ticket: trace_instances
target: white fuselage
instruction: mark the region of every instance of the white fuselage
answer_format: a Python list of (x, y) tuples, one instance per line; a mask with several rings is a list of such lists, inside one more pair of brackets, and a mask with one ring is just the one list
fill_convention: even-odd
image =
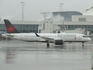
[(86, 42), (91, 40), (91, 39), (83, 34), (73, 33), (38, 33), (39, 36), (42, 36), (40, 37), (38, 37), (34, 34), (36, 33), (13, 33), (9, 34), (2, 34), (3, 37), (8, 37), (14, 39), (26, 41), (37, 42), (42, 41), (46, 41), (46, 39), (42, 38), (42, 37), (51, 38), (55, 40), (63, 40), (65, 42)]

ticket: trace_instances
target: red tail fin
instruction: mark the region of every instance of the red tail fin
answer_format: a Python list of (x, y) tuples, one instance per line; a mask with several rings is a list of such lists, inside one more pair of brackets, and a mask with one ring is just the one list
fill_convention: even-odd
[(11, 23), (9, 20), (5, 19), (4, 18), (4, 22), (6, 27), (7, 33), (19, 33), (16, 29)]

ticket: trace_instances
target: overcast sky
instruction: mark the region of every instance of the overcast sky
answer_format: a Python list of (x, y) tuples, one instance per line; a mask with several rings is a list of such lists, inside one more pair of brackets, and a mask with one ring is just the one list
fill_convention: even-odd
[(60, 3), (64, 3), (63, 7), (62, 5), (62, 10), (65, 11), (78, 11), (82, 13), (86, 10), (85, 9), (89, 8), (89, 7), (93, 6), (93, 0), (0, 0), (0, 18), (7, 18), (13, 20), (21, 20), (22, 18), (21, 14), (22, 16), (22, 4), (19, 2), (24, 2), (25, 6), (24, 4), (24, 20), (38, 20), (43, 19), (43, 15), (41, 15), (41, 12), (50, 12), (59, 11), (60, 8), (59, 7)]

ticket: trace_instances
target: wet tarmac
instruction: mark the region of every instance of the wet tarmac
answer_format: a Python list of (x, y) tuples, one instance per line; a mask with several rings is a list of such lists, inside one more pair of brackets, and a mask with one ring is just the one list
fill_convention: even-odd
[(93, 48), (92, 50), (93, 44), (91, 43), (85, 43), (85, 48), (84, 46), (83, 48), (81, 43), (65, 43), (64, 47), (63, 48), (59, 46), (56, 46), (55, 48), (54, 44), (51, 44), (50, 48), (46, 48), (46, 44), (40, 43), (34, 43), (18, 41), (14, 40), (9, 40), (11, 41), (0, 41), (0, 70), (91, 70), (92, 66), (92, 52)]

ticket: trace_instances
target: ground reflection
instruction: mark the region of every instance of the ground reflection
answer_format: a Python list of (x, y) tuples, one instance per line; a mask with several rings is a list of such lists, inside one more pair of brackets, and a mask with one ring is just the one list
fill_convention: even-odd
[(6, 63), (14, 63), (14, 60), (16, 56), (15, 52), (16, 52), (15, 48), (11, 47), (6, 47), (6, 57), (5, 55), (6, 59)]
[(85, 47), (82, 48), (82, 44), (78, 43), (74, 44), (65, 44), (65, 47), (61, 48), (56, 46), (56, 47), (53, 45), (51, 45), (49, 49), (48, 47), (47, 49), (46, 44), (37, 43), (39, 44), (33, 43), (29, 43), (13, 42), (13, 40), (11, 44), (11, 42), (7, 42), (7, 43), (3, 45), (0, 43), (1, 44), (0, 47), (3, 47), (1, 48), (0, 49), (0, 63), (2, 66), (0, 68), (3, 70), (7, 69), (8, 70), (12, 69), (13, 70), (13, 68), (17, 69), (18, 70), (27, 70), (25, 69), (30, 70), (30, 69), (34, 70), (37, 70), (39, 67), (39, 70), (48, 70), (46, 69), (50, 70), (50, 65), (52, 70), (69, 70), (67, 69), (72, 70), (76, 70), (74, 69), (83, 70), (89, 70), (89, 69), (91, 66), (91, 48), (93, 45), (91, 44), (85, 44)]

